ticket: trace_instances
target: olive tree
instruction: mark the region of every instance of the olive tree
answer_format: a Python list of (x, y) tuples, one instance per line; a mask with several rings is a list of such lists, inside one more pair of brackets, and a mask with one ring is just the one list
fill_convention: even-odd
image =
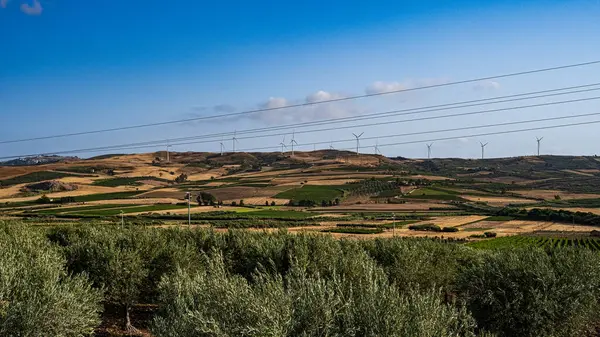
[(0, 223), (0, 336), (40, 337), (45, 336), (89, 336), (99, 324), (102, 297), (100, 291), (93, 289), (85, 275), (69, 276), (64, 269), (65, 262), (57, 248), (53, 246), (40, 234), (30, 229)]

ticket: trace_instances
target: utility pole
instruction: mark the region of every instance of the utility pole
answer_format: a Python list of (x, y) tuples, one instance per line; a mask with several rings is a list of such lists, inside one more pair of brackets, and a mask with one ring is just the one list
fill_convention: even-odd
[(392, 214), (393, 222), (393, 237), (395, 237), (396, 222), (395, 219), (395, 213)]
[(124, 213), (121, 209), (120, 213), (121, 215), (121, 228), (124, 228)]

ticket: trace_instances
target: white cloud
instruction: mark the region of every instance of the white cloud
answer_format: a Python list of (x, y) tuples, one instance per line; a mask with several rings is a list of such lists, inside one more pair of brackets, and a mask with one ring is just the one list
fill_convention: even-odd
[(331, 93), (324, 91), (321, 90), (307, 96), (306, 98), (306, 102), (309, 103), (321, 102), (326, 101), (339, 99), (345, 97), (343, 96), (335, 93)]
[(42, 8), (42, 4), (37, 0), (33, 0), (33, 5), (27, 4), (26, 3), (21, 5), (21, 12), (22, 12), (28, 15), (40, 15), (44, 9)]
[(379, 94), (399, 91), (408, 89), (407, 85), (397, 82), (389, 82), (377, 81), (369, 85), (365, 90), (365, 92), (370, 95), (375, 94)]
[(500, 89), (501, 86), (499, 82), (489, 80), (487, 81), (478, 82), (473, 88), (474, 90), (483, 91), (491, 91)]
[(266, 109), (277, 109), (285, 107), (289, 105), (288, 101), (284, 98), (278, 97), (270, 97), (267, 101), (261, 104), (260, 105), (261, 108)]
[(27, 3), (22, 4), (20, 8), (22, 12), (28, 15), (39, 15), (42, 13), (43, 9), (39, 1), (37, 0), (33, 0), (33, 4), (31, 5)]
[[(353, 116), (360, 114), (360, 109), (358, 109), (352, 101), (326, 103), (326, 101), (338, 99), (345, 97), (343, 94), (327, 92), (323, 90), (307, 95), (304, 101), (292, 101), (279, 97), (271, 97), (265, 102), (259, 105), (260, 108), (267, 109), (275, 109), (277, 110), (264, 111), (250, 115), (249, 118), (261, 121), (268, 124), (294, 123)], [(321, 104), (293, 107), (282, 109), (291, 105), (298, 105), (306, 103), (315, 103), (318, 102), (325, 102)]]
[(409, 79), (402, 82), (398, 82), (396, 81), (392, 82), (378, 81), (374, 82), (366, 87), (365, 93), (370, 95), (387, 93), (400, 92), (409, 89), (432, 86), (448, 83), (448, 80), (444, 78), (425, 78), (421, 79)]

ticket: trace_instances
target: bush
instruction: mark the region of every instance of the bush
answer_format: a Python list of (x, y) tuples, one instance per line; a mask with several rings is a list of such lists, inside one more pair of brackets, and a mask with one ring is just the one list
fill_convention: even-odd
[(443, 232), (458, 232), (459, 230), (458, 228), (454, 227), (445, 227), (440, 230)]
[(52, 203), (51, 199), (45, 194), (36, 200), (36, 203), (41, 204), (48, 204)]
[(497, 233), (493, 232), (485, 232), (484, 235), (484, 237), (489, 238), (495, 238), (497, 235)]
[(89, 336), (100, 323), (99, 315), (101, 307), (101, 292), (92, 289), (85, 276), (69, 276), (64, 270), (64, 261), (59, 251), (41, 236), (28, 229), (22, 229), (0, 224), (0, 285), (0, 336)]
[(397, 287), (390, 283), (385, 273), (363, 252), (347, 258), (338, 270), (338, 264), (330, 265), (330, 274), (316, 274), (298, 264), (292, 265), (290, 272), (284, 277), (258, 273), (250, 283), (244, 278), (228, 273), (223, 258), (219, 255), (208, 259), (206, 268), (196, 273), (179, 272), (161, 282), (161, 299), (163, 304), (154, 322), (153, 332), (157, 337), (197, 335), (198, 330), (209, 336), (425, 336), (473, 336), (474, 322), (466, 310), (442, 303), (439, 292), (433, 291), (422, 293), (412, 291), (405, 295), (400, 293)]
[(410, 230), (421, 231), (429, 231), (440, 232), (442, 231), (440, 227), (436, 225), (432, 224), (420, 224), (418, 225), (411, 225), (407, 228)]
[(527, 248), (485, 252), (481, 261), (466, 267), (459, 277), (458, 288), (462, 298), (466, 301), (480, 327), (503, 336), (586, 336), (590, 331), (597, 319), (600, 273), (600, 257), (586, 250), (554, 250), (551, 255), (539, 249)]

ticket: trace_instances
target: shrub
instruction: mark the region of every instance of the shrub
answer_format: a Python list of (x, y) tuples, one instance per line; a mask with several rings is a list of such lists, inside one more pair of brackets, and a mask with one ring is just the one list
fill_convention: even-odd
[(93, 289), (85, 276), (69, 276), (64, 270), (64, 261), (59, 251), (41, 236), (28, 229), (19, 229), (15, 227), (0, 224), (0, 295), (0, 336), (88, 336), (100, 322), (99, 316), (101, 296), (100, 292)]
[(444, 304), (438, 291), (421, 293), (412, 291), (405, 295), (400, 293), (397, 287), (390, 283), (385, 273), (366, 254), (355, 252), (351, 257), (343, 254), (337, 257), (331, 256), (333, 264), (326, 264), (331, 273), (313, 273), (310, 269), (294, 263), (285, 278), (261, 273), (255, 275), (252, 282), (227, 272), (223, 258), (219, 255), (208, 259), (207, 267), (196, 273), (191, 274), (181, 271), (161, 283), (161, 309), (155, 318), (153, 332), (157, 337), (197, 335), (198, 330), (209, 336), (417, 336), (473, 336), (474, 322), (466, 310)]
[(462, 298), (466, 301), (480, 327), (503, 336), (587, 336), (597, 318), (600, 272), (600, 260), (598, 256), (586, 250), (555, 249), (550, 255), (541, 250), (529, 247), (525, 249), (504, 249), (483, 254), (481, 261), (466, 267), (459, 277), (458, 288)]
[(458, 232), (459, 230), (458, 228), (454, 227), (445, 227), (440, 230), (443, 232)]
[(52, 203), (51, 199), (46, 195), (45, 194), (36, 200), (36, 203), (43, 204), (48, 204)]
[(439, 226), (432, 224), (421, 224), (417, 225), (411, 225), (407, 228), (410, 230), (421, 231), (428, 231), (441, 232), (441, 228)]
[(497, 236), (497, 233), (493, 232), (485, 232), (484, 235), (486, 238), (493, 238)]

